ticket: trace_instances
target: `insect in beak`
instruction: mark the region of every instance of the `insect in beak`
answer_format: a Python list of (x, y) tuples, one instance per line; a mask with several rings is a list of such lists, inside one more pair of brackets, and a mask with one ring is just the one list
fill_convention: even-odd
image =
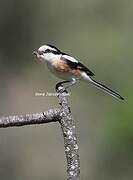
[(36, 50), (34, 52), (33, 50), (33, 55), (37, 56), (38, 54)]

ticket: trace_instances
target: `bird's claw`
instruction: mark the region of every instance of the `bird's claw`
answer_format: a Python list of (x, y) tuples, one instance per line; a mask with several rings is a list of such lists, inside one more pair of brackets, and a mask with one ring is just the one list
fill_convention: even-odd
[(66, 89), (62, 84), (62, 82), (58, 82), (60, 83), (57, 83), (55, 88), (56, 92), (58, 92), (59, 94), (59, 92), (63, 93), (65, 93), (63, 92), (68, 93)]

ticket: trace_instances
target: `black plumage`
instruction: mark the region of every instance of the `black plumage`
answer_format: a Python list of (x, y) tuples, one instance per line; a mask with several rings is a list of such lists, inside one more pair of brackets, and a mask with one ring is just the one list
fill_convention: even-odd
[(94, 73), (91, 71), (85, 66), (81, 63), (79, 62), (74, 62), (68, 59), (63, 57), (63, 58), (69, 66), (73, 69), (79, 69), (84, 72), (87, 72), (85, 73), (89, 76), (94, 76)]
[[(69, 61), (69, 57), (68, 60), (65, 56), (65, 59), (63, 56), (62, 60), (63, 58), (69, 66), (74, 69), (80, 69), (82, 71), (87, 72), (85, 73), (89, 76), (94, 76), (94, 73), (91, 71), (85, 66), (81, 63), (79, 62), (74, 62), (70, 60)], [(59, 54), (66, 55), (72, 57), (70, 55), (61, 51), (56, 47), (53, 45), (47, 44), (48, 46), (55, 49), (55, 51), (53, 50), (48, 50), (50, 51), (54, 54)]]

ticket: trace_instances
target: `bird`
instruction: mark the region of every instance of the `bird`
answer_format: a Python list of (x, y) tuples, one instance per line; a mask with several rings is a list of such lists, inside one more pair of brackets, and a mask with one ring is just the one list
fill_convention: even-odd
[(49, 44), (45, 44), (47, 45), (43, 45), (36, 50), (34, 50), (33, 54), (41, 61), (46, 63), (48, 67), (49, 70), (57, 77), (64, 80), (60, 84), (68, 83), (70, 84), (66, 87), (69, 87), (75, 84), (80, 81), (85, 81), (99, 89), (112, 96), (123, 101), (124, 99), (121, 95), (114, 91), (109, 88), (103, 84), (96, 81), (93, 77), (94, 77), (94, 73), (90, 70), (84, 65), (75, 58), (72, 56), (62, 51), (53, 45)]

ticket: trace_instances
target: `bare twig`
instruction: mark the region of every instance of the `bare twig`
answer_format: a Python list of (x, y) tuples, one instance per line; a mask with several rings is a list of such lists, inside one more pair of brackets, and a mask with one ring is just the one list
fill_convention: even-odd
[(50, 109), (49, 111), (40, 113), (31, 114), (21, 115), (17, 115), (5, 117), (1, 117), (0, 120), (0, 128), (5, 128), (9, 127), (20, 126), (36, 124), (40, 124), (52, 122), (57, 122), (57, 120), (60, 124), (62, 129), (64, 139), (64, 143), (65, 151), (67, 162), (67, 180), (79, 180), (80, 170), (80, 164), (78, 151), (78, 147), (76, 134), (75, 127), (75, 122), (71, 114), (71, 111), (67, 101), (65, 89), (62, 87), (58, 88), (58, 93), (59, 103), (61, 106), (61, 108), (59, 109)]

